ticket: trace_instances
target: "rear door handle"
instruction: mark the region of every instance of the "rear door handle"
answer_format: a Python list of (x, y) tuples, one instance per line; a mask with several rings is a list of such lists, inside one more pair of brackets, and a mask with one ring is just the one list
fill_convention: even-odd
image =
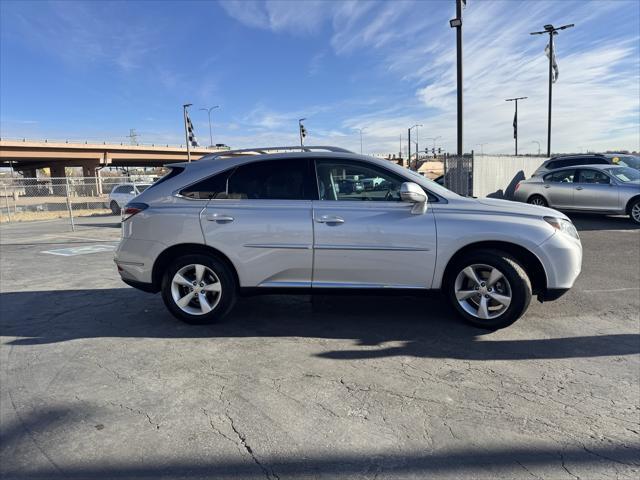
[(342, 224), (346, 221), (341, 217), (337, 216), (324, 215), (316, 218), (316, 222), (320, 223), (335, 224)]
[(215, 213), (217, 214), (209, 214), (205, 216), (206, 220), (210, 221), (214, 221), (218, 223), (229, 223), (234, 221), (234, 217), (227, 215), (219, 214)]

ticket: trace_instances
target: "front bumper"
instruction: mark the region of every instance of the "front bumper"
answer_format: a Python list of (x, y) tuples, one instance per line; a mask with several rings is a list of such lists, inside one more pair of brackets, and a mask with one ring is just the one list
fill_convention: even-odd
[[(536, 254), (543, 264), (546, 274), (547, 285), (546, 286), (548, 291), (561, 290), (565, 291), (571, 288), (581, 271), (582, 261), (582, 246), (579, 240), (560, 232), (556, 232), (549, 238), (535, 249)], [(549, 301), (554, 294), (549, 294)], [(563, 292), (554, 298), (558, 298)]]

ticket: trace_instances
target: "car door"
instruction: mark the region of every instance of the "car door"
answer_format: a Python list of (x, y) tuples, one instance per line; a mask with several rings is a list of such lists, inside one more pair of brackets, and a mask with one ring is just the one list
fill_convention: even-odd
[[(317, 159), (315, 163), (320, 199), (313, 202), (314, 236), (314, 254), (313, 287), (382, 287), (431, 288), (436, 252), (436, 233), (433, 213), (429, 208), (425, 214), (411, 214), (412, 205), (401, 201), (399, 193), (401, 184), (407, 180), (370, 162), (335, 159)], [(345, 192), (336, 188), (348, 175), (354, 178), (374, 178), (372, 190), (351, 191)]]
[(573, 201), (574, 208), (583, 210), (604, 211), (619, 210), (619, 190), (618, 185), (604, 172), (597, 169), (579, 169), (574, 183), (575, 187)]
[(573, 205), (574, 183), (573, 183), (576, 171), (575, 169), (564, 169), (547, 174), (543, 178), (544, 181), (542, 194), (544, 195), (549, 205), (555, 208), (569, 208)]
[(217, 175), (205, 189), (205, 195), (212, 197), (201, 213), (201, 224), (206, 243), (226, 254), (236, 267), (242, 287), (311, 287), (313, 242), (311, 211), (313, 198), (317, 198), (317, 191), (312, 180), (312, 172), (309, 159), (289, 158), (277, 160), (260, 160), (247, 163)]

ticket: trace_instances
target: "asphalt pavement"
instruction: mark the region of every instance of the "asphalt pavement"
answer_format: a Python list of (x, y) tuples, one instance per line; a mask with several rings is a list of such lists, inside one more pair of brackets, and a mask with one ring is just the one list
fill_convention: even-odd
[(1, 428), (0, 479), (214, 478), (219, 479), (377, 478), (482, 479), (530, 478), (547, 479), (638, 478), (640, 467), (640, 230), (623, 218), (574, 217), (584, 245), (583, 271), (572, 291), (554, 303), (533, 302), (526, 316), (507, 329), (490, 333), (463, 324), (437, 293), (422, 297), (314, 297), (275, 296), (244, 298), (222, 324), (194, 327), (177, 322), (165, 309), (159, 296), (131, 289), (120, 281), (111, 258), (120, 231), (113, 219), (95, 218), (71, 232), (64, 223), (0, 225), (0, 422)]

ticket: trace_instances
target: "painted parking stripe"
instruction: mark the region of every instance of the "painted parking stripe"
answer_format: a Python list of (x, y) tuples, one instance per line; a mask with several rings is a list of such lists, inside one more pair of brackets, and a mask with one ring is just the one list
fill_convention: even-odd
[(88, 245), (90, 246), (73, 247), (58, 249), (43, 251), (41, 253), (63, 256), (72, 256), (105, 252), (114, 251), (116, 247), (115, 245)]

